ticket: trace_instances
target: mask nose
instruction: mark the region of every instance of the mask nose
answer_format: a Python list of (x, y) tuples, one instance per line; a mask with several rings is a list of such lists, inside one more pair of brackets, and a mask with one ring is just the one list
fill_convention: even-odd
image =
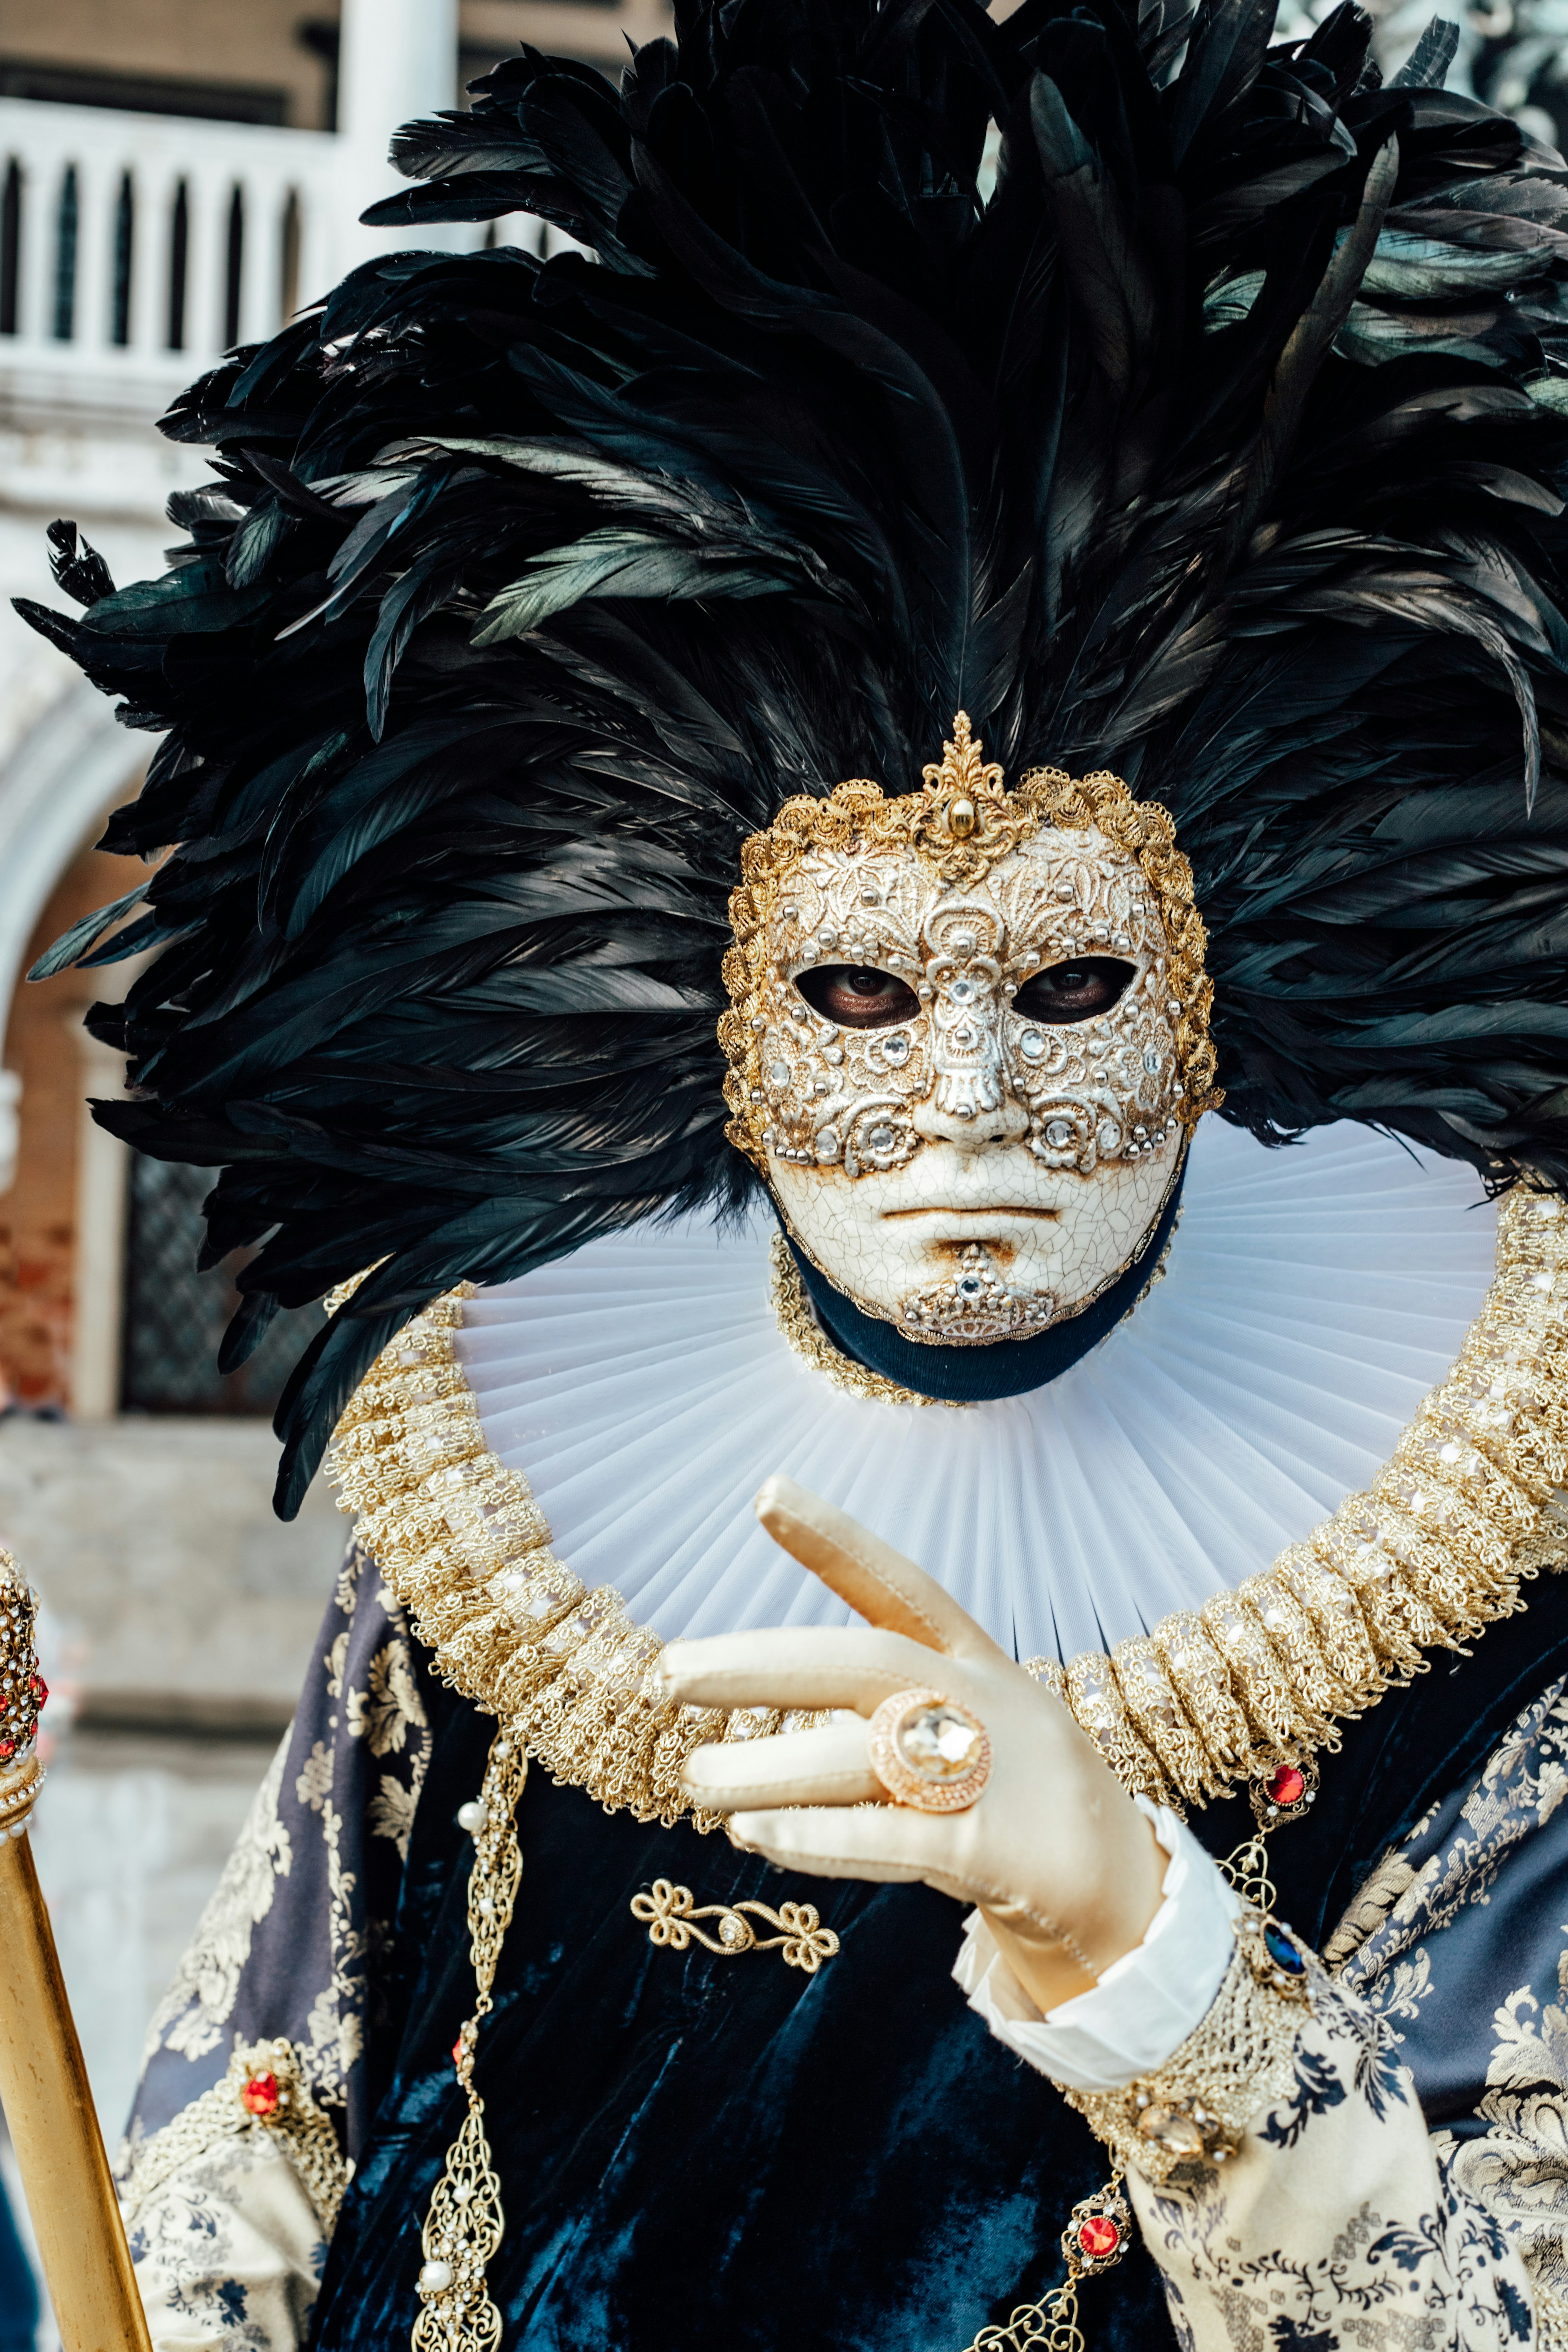
[(913, 1112), (913, 1127), (924, 1139), (947, 1141), (970, 1150), (1022, 1139), (1028, 1132), (1028, 1116), (1007, 1085), (1001, 1037), (1002, 1002), (994, 982), (973, 972), (962, 972), (940, 984), (931, 1004), (933, 1081), (926, 1097)]
[(992, 1108), (982, 1110), (968, 1107), (965, 1097), (960, 1097), (952, 1108), (945, 1108), (936, 1099), (936, 1088), (912, 1113), (912, 1125), (922, 1139), (946, 1141), (974, 1151), (994, 1144), (1022, 1141), (1028, 1134), (1029, 1123), (1026, 1111), (1010, 1092), (1004, 1088), (1000, 1101)]

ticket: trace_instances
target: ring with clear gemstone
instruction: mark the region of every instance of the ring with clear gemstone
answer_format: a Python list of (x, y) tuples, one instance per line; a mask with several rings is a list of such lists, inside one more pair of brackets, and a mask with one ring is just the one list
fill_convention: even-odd
[(986, 1729), (968, 1709), (930, 1689), (912, 1689), (895, 1694), (877, 1708), (868, 1726), (868, 1754), (873, 1772), (895, 1801), (923, 1811), (941, 1812), (966, 1810), (981, 1794), (991, 1770), (992, 1748)]

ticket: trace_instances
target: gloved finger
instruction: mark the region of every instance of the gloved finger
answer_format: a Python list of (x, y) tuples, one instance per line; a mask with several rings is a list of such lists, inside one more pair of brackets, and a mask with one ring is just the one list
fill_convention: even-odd
[(873, 1629), (810, 1627), (769, 1629), (671, 1643), (663, 1654), (662, 1674), (670, 1695), (682, 1704), (709, 1706), (795, 1709), (851, 1708), (868, 1717), (886, 1697), (907, 1687), (934, 1687), (933, 1674), (942, 1681), (943, 1696), (961, 1696), (964, 1676), (900, 1634)]
[(786, 1867), (818, 1875), (890, 1881), (924, 1879), (931, 1883), (950, 1879), (958, 1863), (953, 1825), (962, 1817), (928, 1814), (902, 1805), (886, 1803), (872, 1806), (741, 1811), (731, 1816), (730, 1832), (739, 1844)]
[(728, 1812), (740, 1809), (811, 1806), (840, 1806), (886, 1799), (886, 1791), (869, 1767), (865, 1725), (848, 1721), (813, 1730), (790, 1732), (759, 1739), (712, 1743), (696, 1748), (687, 1759), (681, 1773), (684, 1783), (706, 1809)]
[(766, 1480), (754, 1505), (760, 1520), (773, 1538), (872, 1623), (952, 1656), (1001, 1660), (1005, 1655), (977, 1623), (931, 1576), (852, 1518), (784, 1475)]

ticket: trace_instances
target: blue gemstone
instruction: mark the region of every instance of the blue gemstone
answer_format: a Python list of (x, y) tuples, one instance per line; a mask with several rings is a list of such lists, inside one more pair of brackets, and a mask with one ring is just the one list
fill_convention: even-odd
[(1280, 1929), (1272, 1924), (1264, 1928), (1264, 1940), (1269, 1958), (1282, 1969), (1292, 1976), (1304, 1973), (1305, 1964), (1301, 1955)]

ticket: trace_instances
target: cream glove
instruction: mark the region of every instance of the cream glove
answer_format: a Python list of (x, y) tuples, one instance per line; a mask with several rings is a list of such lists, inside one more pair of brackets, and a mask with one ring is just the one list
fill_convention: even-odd
[(685, 1766), (686, 1784), (703, 1805), (731, 1814), (734, 1841), (784, 1866), (825, 1876), (922, 1882), (982, 1911), (1015, 1975), (1043, 2012), (1077, 1995), (1142, 1939), (1161, 1902), (1164, 1861), (1151, 1827), (1065, 1706), (1004, 1653), (931, 1578), (842, 1513), (784, 1477), (772, 1478), (758, 1496), (757, 1515), (773, 1538), (868, 1621), (868, 1627), (776, 1629), (671, 1643), (663, 1668), (672, 1696), (692, 1706), (793, 1710), (848, 1709), (868, 1719), (882, 1701), (908, 1688), (930, 1688), (979, 1719), (993, 1744), (990, 1779), (969, 1809), (939, 1814), (892, 1802), (870, 1766), (865, 1721), (695, 1748)]

